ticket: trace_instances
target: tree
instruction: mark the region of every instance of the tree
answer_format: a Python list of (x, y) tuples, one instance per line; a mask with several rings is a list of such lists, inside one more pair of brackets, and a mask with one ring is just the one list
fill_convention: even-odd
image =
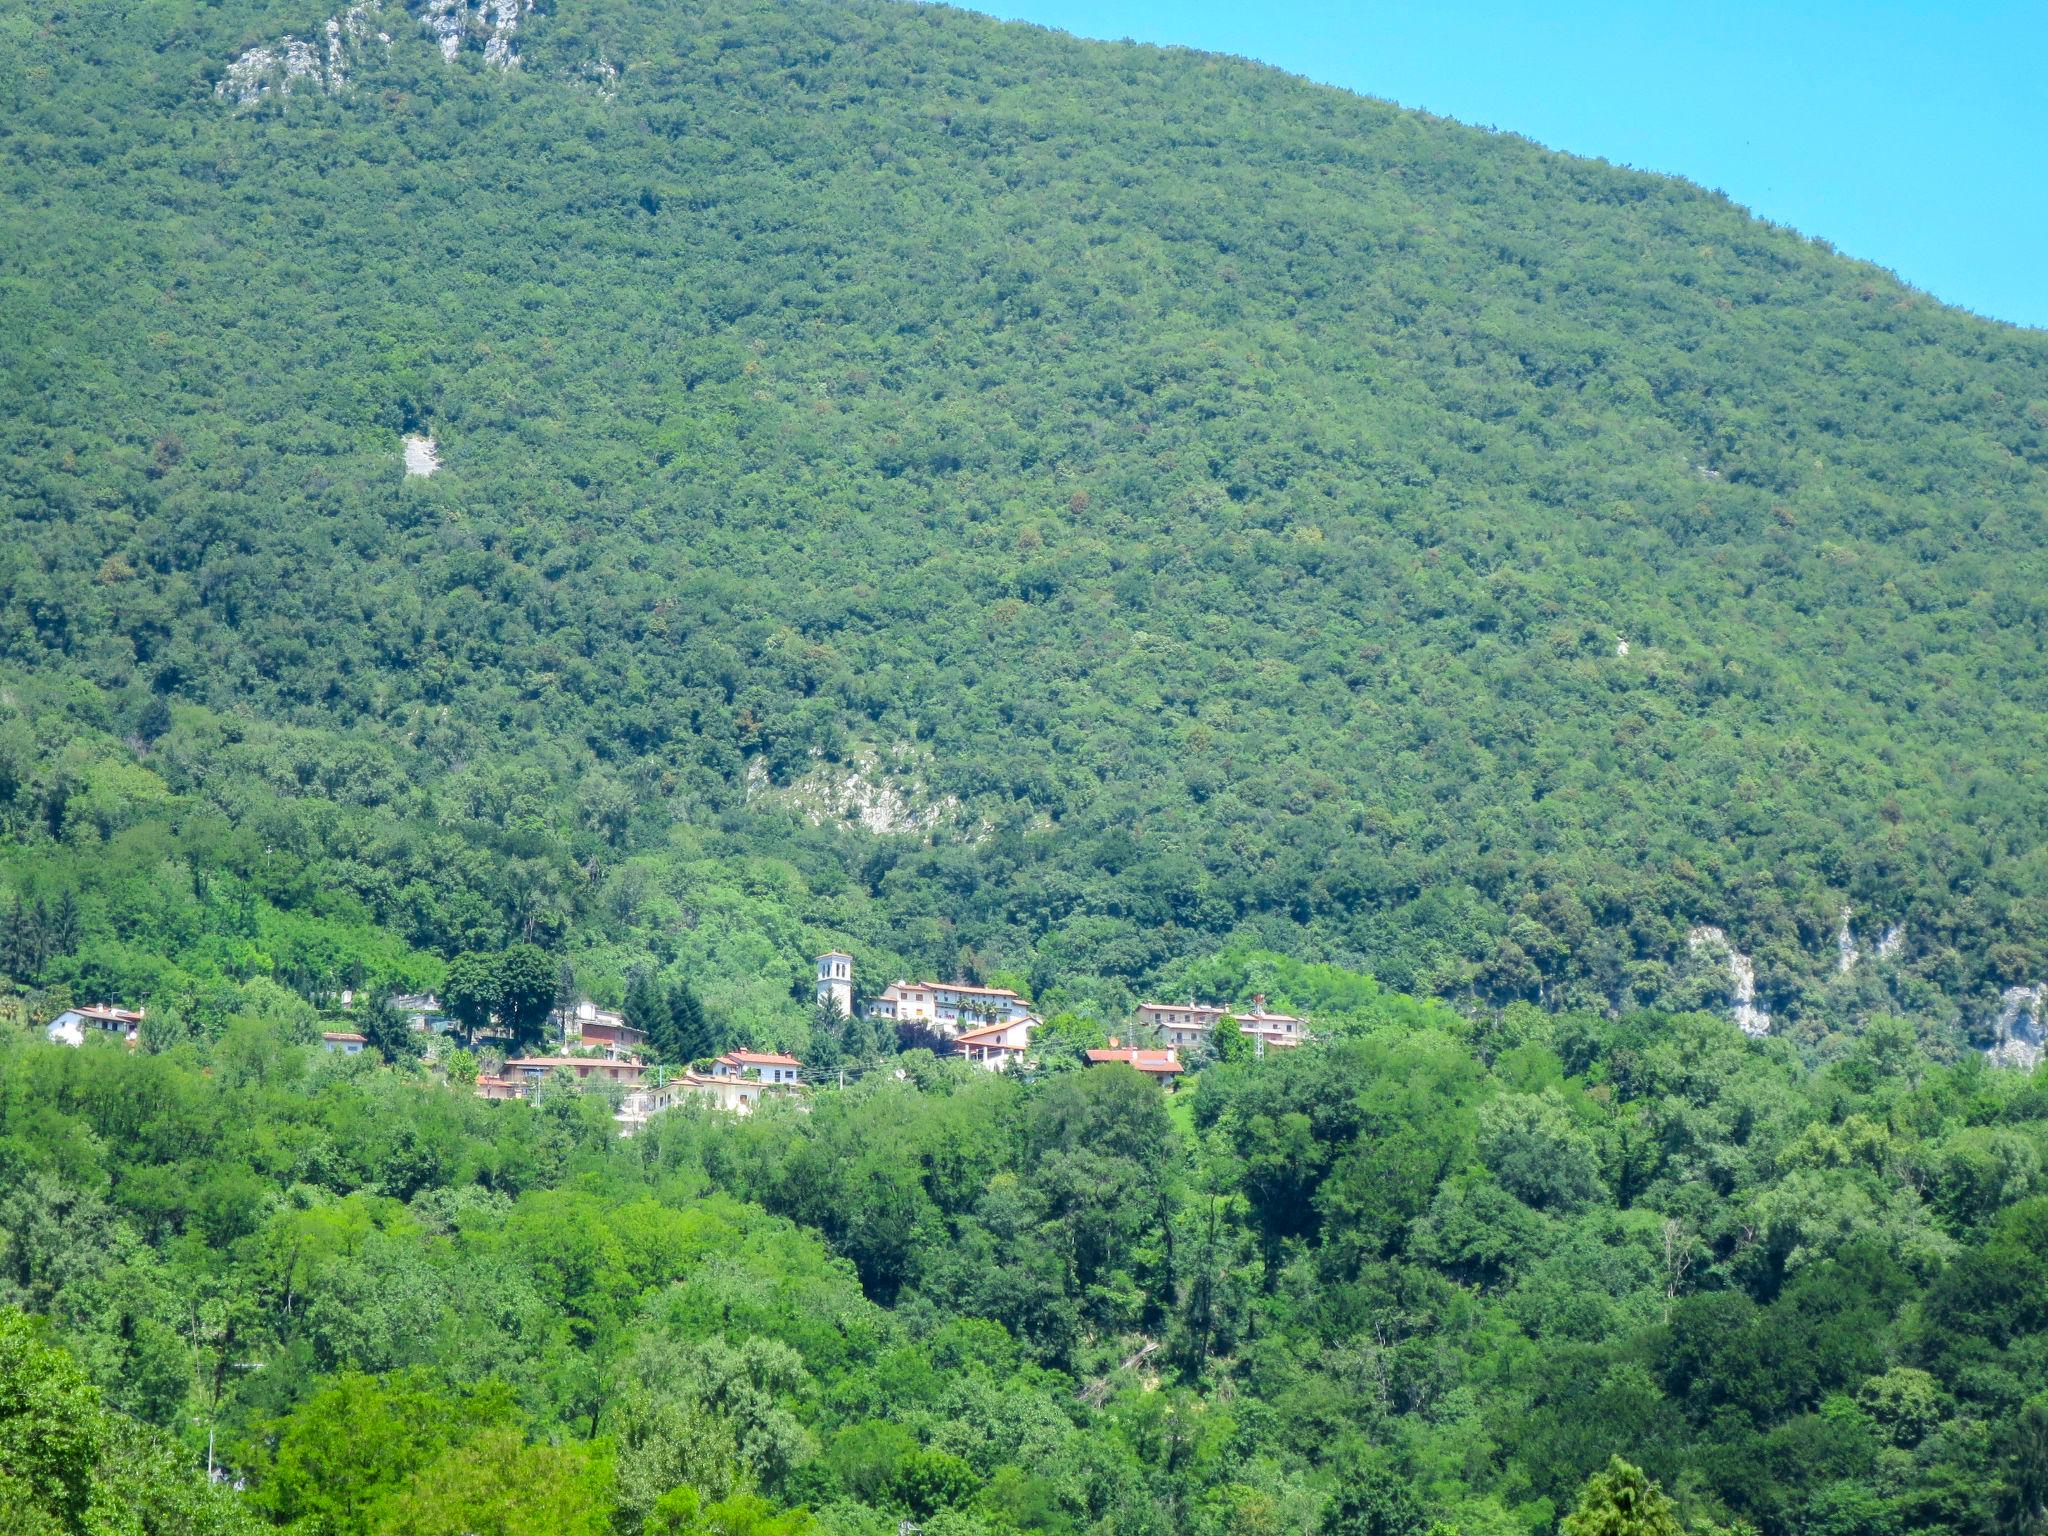
[(2006, 1475), (1997, 1494), (1996, 1517), (1999, 1536), (2037, 1536), (2048, 1527), (2048, 1398), (2036, 1398), (2023, 1406), (2011, 1435), (2006, 1460)]
[(389, 992), (379, 988), (365, 997), (360, 1008), (360, 1027), (367, 1043), (389, 1062), (396, 1064), (416, 1059), (420, 1051), (420, 1041), (411, 1029), (410, 1020), (391, 1005)]
[(26, 980), (32, 978), (37, 968), (35, 942), (30, 925), (31, 919), (23, 898), (17, 890), (4, 922), (0, 922), (0, 975)]
[(154, 743), (170, 732), (174, 724), (174, 718), (168, 702), (160, 694), (152, 697), (139, 716), (137, 728), (137, 733), (145, 743)]
[(511, 1034), (514, 1050), (526, 1050), (539, 1042), (556, 994), (557, 970), (544, 951), (532, 944), (516, 944), (499, 953), (465, 952), (450, 961), (440, 996), (445, 1007), (463, 1026), (468, 1043), (474, 1044), (477, 1033), (493, 1024)]
[(678, 980), (669, 991), (668, 1034), (663, 1044), (663, 1059), (679, 1063), (717, 1054), (720, 1042), (694, 990), (686, 980)]
[(528, 1049), (541, 1040), (546, 1019), (553, 1005), (557, 979), (555, 966), (544, 951), (532, 944), (515, 944), (497, 957), (497, 1011), (501, 1024), (511, 1032), (515, 1048)]
[(498, 983), (495, 957), (483, 953), (465, 952), (456, 956), (449, 962), (440, 994), (441, 1003), (463, 1028), (467, 1042), (473, 1045), (479, 1032), (489, 1027), (498, 1004)]
[(1258, 1054), (1257, 1042), (1243, 1031), (1227, 1013), (1218, 1021), (1210, 1032), (1207, 1044), (1214, 1060), (1219, 1063), (1234, 1064), (1253, 1059)]
[(1326, 1509), (1320, 1525), (1321, 1536), (1415, 1536), (1424, 1529), (1421, 1509), (1408, 1485), (1385, 1466), (1373, 1461), (1361, 1464), (1353, 1459), (1348, 1467), (1340, 1469), (1341, 1488)]
[(739, 1494), (705, 1505), (696, 1489), (685, 1486), (661, 1496), (644, 1524), (644, 1536), (810, 1536), (820, 1528), (806, 1509), (780, 1510), (756, 1494)]
[(1617, 1455), (1612, 1456), (1606, 1469), (1589, 1477), (1573, 1512), (1565, 1517), (1561, 1529), (1564, 1536), (1685, 1536), (1672, 1501), (1640, 1470)]
[(442, 1390), (422, 1374), (401, 1373), (382, 1378), (352, 1372), (329, 1377), (316, 1392), (275, 1426), (275, 1450), (259, 1486), (262, 1505), (281, 1522), (303, 1521), (334, 1536), (356, 1536), (371, 1530), (377, 1506), (460, 1436), (476, 1428), (487, 1414), (505, 1409), (502, 1397), (485, 1398), (480, 1405)]
[(254, 1536), (255, 1524), (233, 1494), (207, 1486), (183, 1449), (153, 1430), (109, 1409), (68, 1352), (45, 1342), (43, 1324), (10, 1310), (0, 1312), (0, 1534), (15, 1536)]
[(627, 1024), (646, 1033), (651, 1044), (659, 1045), (669, 1026), (669, 1001), (652, 972), (644, 967), (633, 971), (628, 980), (623, 1012)]
[(611, 1536), (610, 1466), (602, 1455), (587, 1446), (526, 1445), (514, 1429), (495, 1428), (450, 1449), (415, 1474), (403, 1490), (382, 1503), (374, 1528), (375, 1536)]
[(827, 998), (814, 1005), (811, 1026), (809, 1049), (804, 1059), (811, 1068), (821, 1073), (835, 1072), (846, 1056), (847, 1015), (835, 999)]
[(53, 1532), (82, 1530), (93, 1499), (96, 1467), (108, 1441), (108, 1430), (98, 1391), (90, 1385), (82, 1368), (65, 1352), (45, 1342), (44, 1326), (16, 1311), (0, 1311), (0, 1505), (13, 1504), (45, 1516)]
[(457, 1048), (449, 1053), (444, 1064), (445, 1075), (450, 1085), (465, 1086), (472, 1085), (479, 1071), (479, 1060), (473, 1052), (465, 1048)]

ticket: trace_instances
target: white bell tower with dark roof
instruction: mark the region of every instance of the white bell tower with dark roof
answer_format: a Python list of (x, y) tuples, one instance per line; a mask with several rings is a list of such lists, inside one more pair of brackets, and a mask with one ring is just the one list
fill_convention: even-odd
[(816, 1001), (819, 1005), (834, 1004), (843, 1016), (851, 1018), (853, 1013), (853, 959), (848, 953), (834, 951), (820, 956), (817, 961)]

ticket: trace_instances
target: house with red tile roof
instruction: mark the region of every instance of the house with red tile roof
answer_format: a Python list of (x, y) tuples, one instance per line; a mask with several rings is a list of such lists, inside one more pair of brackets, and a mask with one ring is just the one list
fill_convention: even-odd
[(896, 981), (869, 1003), (868, 1016), (924, 1026), (948, 1039), (983, 1024), (1014, 1021), (1029, 1015), (1029, 1007), (1013, 990), (955, 982), (951, 983)]
[(757, 1081), (773, 1086), (795, 1086), (800, 1082), (802, 1063), (795, 1057), (780, 1053), (760, 1052), (749, 1049), (736, 1049), (725, 1053), (712, 1063), (710, 1074), (718, 1078), (736, 1078)]
[(621, 1060), (597, 1056), (536, 1055), (513, 1058), (506, 1061), (503, 1074), (509, 1078), (523, 1078), (537, 1083), (556, 1070), (568, 1071), (581, 1084), (597, 1081), (617, 1082), (629, 1086), (637, 1086), (647, 1069), (639, 1061)]
[(143, 1010), (128, 1010), (103, 1003), (67, 1009), (50, 1022), (45, 1034), (51, 1042), (77, 1047), (90, 1035), (108, 1036), (123, 1040), (132, 1047), (138, 1042), (140, 1025), (146, 1017)]
[(1307, 1021), (1295, 1016), (1267, 1011), (1265, 995), (1257, 995), (1249, 1012), (1235, 1013), (1221, 1006), (1200, 1004), (1192, 1001), (1182, 1004), (1146, 1002), (1139, 1005), (1136, 1019), (1140, 1026), (1158, 1030), (1166, 1045), (1182, 1050), (1192, 1049), (1211, 1040), (1215, 1028), (1228, 1018), (1242, 1034), (1252, 1039), (1261, 1055), (1267, 1049), (1289, 1049), (1303, 1044), (1309, 1036)]
[(1123, 1064), (1170, 1086), (1186, 1069), (1180, 1058), (1178, 1048), (1169, 1046), (1163, 1049), (1124, 1047), (1112, 1036), (1108, 1049), (1090, 1049), (1085, 1054), (1091, 1064)]
[(586, 999), (571, 1010), (557, 1010), (554, 1017), (560, 1028), (564, 1050), (595, 1050), (616, 1058), (637, 1057), (646, 1049), (647, 1032), (629, 1024), (622, 1014), (602, 1009)]
[(1029, 1048), (1031, 1031), (1042, 1022), (1031, 1014), (1017, 1019), (989, 1024), (960, 1032), (952, 1041), (955, 1054), (985, 1070), (1002, 1071), (1022, 1063)]

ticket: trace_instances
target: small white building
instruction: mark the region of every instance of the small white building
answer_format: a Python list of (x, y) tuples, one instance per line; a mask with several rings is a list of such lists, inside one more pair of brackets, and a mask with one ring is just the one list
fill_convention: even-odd
[(129, 1011), (104, 1003), (68, 1009), (51, 1021), (45, 1032), (50, 1042), (76, 1047), (81, 1046), (89, 1035), (122, 1039), (132, 1047), (138, 1042), (140, 1025), (144, 1018), (144, 1010)]
[(655, 1115), (674, 1108), (683, 1094), (692, 1091), (687, 1081), (689, 1074), (681, 1074), (675, 1078), (656, 1085), (648, 1085), (626, 1092), (614, 1116), (622, 1137), (630, 1137)]
[(756, 1081), (771, 1086), (794, 1087), (800, 1082), (801, 1062), (792, 1056), (741, 1049), (727, 1052), (712, 1063), (711, 1075), (718, 1078)]
[(801, 1063), (792, 1057), (747, 1051), (734, 1051), (718, 1059), (709, 1073), (685, 1071), (655, 1083), (644, 1083), (627, 1093), (614, 1117), (622, 1136), (630, 1137), (655, 1116), (690, 1101), (702, 1102), (720, 1111), (744, 1116), (753, 1113), (766, 1098), (797, 1093)]
[(817, 958), (816, 1002), (820, 1006), (833, 1005), (845, 1017), (852, 1017), (854, 996), (853, 959), (848, 953), (833, 951)]
[(404, 1017), (409, 1029), (417, 1033), (446, 1033), (454, 1021), (444, 1016), (437, 996), (430, 994), (400, 994), (389, 999), (389, 1008)]
[(366, 1037), (359, 1033), (342, 1031), (327, 1031), (322, 1034), (323, 1049), (328, 1052), (350, 1056), (361, 1053), (367, 1045)]
[(1031, 1032), (1041, 1021), (1033, 1015), (963, 1031), (952, 1039), (955, 1053), (985, 1070), (1002, 1071), (1023, 1063), (1029, 1049)]
[(1248, 1013), (1234, 1016), (1242, 1034), (1252, 1037), (1261, 1055), (1268, 1049), (1290, 1049), (1301, 1045), (1308, 1037), (1307, 1021), (1295, 1016), (1270, 1012), (1265, 1009), (1265, 996), (1254, 997), (1253, 1009)]

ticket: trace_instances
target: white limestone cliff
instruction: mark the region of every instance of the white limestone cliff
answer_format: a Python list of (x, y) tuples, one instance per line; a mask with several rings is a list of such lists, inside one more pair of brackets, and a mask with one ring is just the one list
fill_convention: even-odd
[(1985, 1053), (1992, 1065), (2030, 1070), (2042, 1063), (2044, 1051), (2043, 1014), (2044, 997), (2048, 997), (2048, 985), (2038, 983), (2030, 987), (2012, 986), (2002, 994), (1999, 1013), (1994, 1023), (1994, 1041)]
[(381, 8), (369, 0), (361, 0), (324, 21), (319, 44), (289, 35), (248, 49), (232, 62), (215, 88), (215, 96), (232, 101), (238, 107), (251, 107), (272, 93), (281, 98), (304, 92), (336, 93), (348, 88), (350, 70), (360, 49), (373, 41), (388, 48), (392, 37), (380, 28)]
[(415, 0), (421, 27), (434, 39), (444, 59), (453, 62), (468, 45), (480, 46), (486, 63), (507, 71), (520, 65), (513, 39), (522, 17), (533, 11), (533, 0)]
[(1698, 925), (1688, 931), (1688, 950), (1693, 954), (1718, 953), (1722, 955), (1729, 981), (1731, 1018), (1743, 1032), (1752, 1036), (1763, 1036), (1771, 1031), (1771, 1015), (1756, 1005), (1756, 971), (1751, 958), (1735, 949), (1722, 928), (1710, 925)]
[[(348, 88), (351, 70), (372, 41), (388, 49), (392, 42), (384, 0), (361, 0), (325, 20), (318, 42), (288, 36), (250, 48), (230, 63), (214, 94), (246, 109), (272, 94), (281, 98), (304, 92), (338, 93)], [(467, 47), (479, 50), (486, 64), (505, 71), (520, 66), (514, 38), (522, 18), (534, 10), (534, 0), (410, 0), (407, 7), (447, 61), (454, 62)], [(607, 88), (617, 72), (606, 63), (602, 77)]]

